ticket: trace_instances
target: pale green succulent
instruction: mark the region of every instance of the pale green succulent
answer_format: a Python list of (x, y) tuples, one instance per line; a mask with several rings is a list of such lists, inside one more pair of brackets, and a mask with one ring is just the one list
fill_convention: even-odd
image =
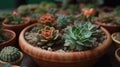
[(98, 28), (98, 26), (93, 25), (90, 23), (79, 23), (79, 22), (74, 25), (76, 26), (71, 27), (73, 26), (69, 26), (65, 29), (65, 33), (63, 37), (63, 38), (65, 41), (65, 42), (64, 46), (68, 46), (71, 48), (69, 49), (80, 50), (84, 50), (98, 46), (98, 44), (94, 44), (97, 42), (97, 35), (99, 35), (100, 31)]

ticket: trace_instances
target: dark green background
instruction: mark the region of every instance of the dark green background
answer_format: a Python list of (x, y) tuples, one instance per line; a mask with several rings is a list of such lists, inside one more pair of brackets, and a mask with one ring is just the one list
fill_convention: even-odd
[[(15, 7), (15, 2), (14, 1), (16, 0), (0, 0), (0, 9), (10, 9)], [(40, 3), (42, 1), (54, 2), (52, 1), (54, 0), (27, 0), (28, 2), (26, 3), (31, 4)]]

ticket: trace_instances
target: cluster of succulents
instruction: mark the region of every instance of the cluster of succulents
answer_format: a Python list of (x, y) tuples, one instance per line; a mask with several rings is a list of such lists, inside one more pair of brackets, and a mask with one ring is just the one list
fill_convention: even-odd
[(23, 22), (22, 21), (22, 17), (20, 16), (16, 16), (11, 13), (5, 13), (4, 12), (3, 17), (7, 18), (3, 21), (7, 23), (7, 22), (11, 22), (8, 24), (22, 24)]
[[(96, 47), (105, 40), (106, 36), (105, 38), (104, 35), (105, 35), (99, 28), (99, 26), (94, 25), (89, 22), (82, 21), (85, 23), (79, 22), (74, 22), (75, 19), (72, 17), (65, 15), (59, 15), (61, 14), (55, 15), (50, 14), (46, 13), (48, 14), (42, 14), (44, 15), (40, 16), (39, 23), (40, 24), (34, 27), (29, 31), (28, 30), (25, 34), (25, 39), (31, 44), (47, 50), (58, 51), (71, 51), (78, 50), (76, 51), (84, 50)], [(58, 46), (61, 46), (60, 50), (55, 48)], [(98, 36), (101, 35), (103, 36), (103, 37)], [(60, 28), (62, 29), (59, 29)], [(60, 45), (61, 44), (63, 45)]]
[(19, 59), (21, 55), (20, 54), (19, 50), (17, 48), (10, 46), (3, 48), (0, 53), (0, 60), (1, 60), (5, 62), (13, 62)]

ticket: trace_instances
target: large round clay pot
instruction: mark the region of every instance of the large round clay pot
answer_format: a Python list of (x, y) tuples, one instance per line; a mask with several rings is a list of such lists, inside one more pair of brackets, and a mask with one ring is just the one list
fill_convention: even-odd
[(111, 34), (115, 32), (119, 32), (120, 30), (120, 25), (110, 25), (104, 24), (104, 23), (99, 21), (95, 21), (95, 25), (96, 24), (103, 27), (107, 29)]
[(2, 33), (3, 37), (6, 41), (5, 41), (1, 43), (0, 44), (0, 50), (5, 47), (8, 46), (14, 46), (16, 42), (16, 35), (14, 31), (5, 29), (2, 29), (1, 33), (2, 31), (1, 35)]
[(107, 38), (101, 45), (93, 49), (84, 51), (74, 52), (57, 52), (44, 50), (38, 47), (35, 47), (30, 44), (25, 40), (24, 36), (26, 31), (30, 30), (33, 27), (37, 25), (38, 24), (34, 24), (29, 26), (25, 28), (24, 29), (20, 34), (19, 39), (19, 44), (21, 48), (25, 53), (29, 55), (38, 63), (40, 67), (89, 67), (96, 63), (99, 58), (106, 52), (111, 44), (112, 40), (110, 36), (110, 35), (107, 30), (102, 27), (100, 28), (104, 31)]

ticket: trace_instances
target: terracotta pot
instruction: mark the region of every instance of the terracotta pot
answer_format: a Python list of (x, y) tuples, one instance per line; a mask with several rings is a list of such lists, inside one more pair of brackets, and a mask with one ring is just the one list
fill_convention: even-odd
[(102, 44), (102, 45), (99, 46), (93, 49), (84, 51), (76, 52), (68, 52), (64, 53), (60, 52), (56, 52), (44, 50), (38, 47), (35, 47), (30, 44), (25, 40), (24, 36), (26, 31), (30, 30), (32, 28), (38, 24), (34, 24), (32, 25), (31, 25), (27, 27), (23, 30), (22, 31), (19, 37), (19, 44), (22, 50), (33, 58), (40, 66), (41, 67), (89, 67), (96, 63), (98, 59), (99, 58), (106, 52), (111, 44), (112, 40), (110, 36), (110, 35), (107, 30), (102, 27), (100, 28), (104, 31), (107, 38)]
[(24, 21), (24, 23), (22, 24), (15, 25), (7, 24), (11, 21), (9, 19), (5, 19), (2, 24), (2, 28), (5, 29), (13, 30), (16, 34), (18, 37), (19, 35), (19, 34), (21, 31), (22, 30), (27, 26), (30, 25), (29, 21), (30, 23), (30, 19), (28, 18), (22, 18)]
[(120, 47), (120, 41), (119, 41), (116, 39), (115, 38), (116, 34), (120, 34), (120, 32), (116, 32), (112, 34), (111, 37), (114, 42), (115, 42), (117, 47)]
[(115, 56), (119, 63), (120, 61), (120, 48), (117, 48), (115, 51)]
[(23, 54), (24, 53), (20, 52), (20, 56), (21, 54), (20, 58), (17, 58), (19, 59), (13, 62), (7, 62), (0, 60), (0, 64), (8, 64), (8, 63), (12, 65), (20, 65), (22, 60), (23, 60)]
[(120, 25), (110, 25), (104, 24), (104, 23), (99, 21), (95, 21), (95, 25), (96, 24), (105, 28), (111, 33), (117, 32), (120, 31)]
[[(14, 31), (5, 29), (2, 29), (2, 31), (4, 39), (8, 39), (5, 41), (6, 42), (0, 43), (0, 50), (5, 47), (8, 46), (14, 46), (16, 42), (16, 35)], [(8, 37), (9, 37), (10, 38), (8, 38)]]

